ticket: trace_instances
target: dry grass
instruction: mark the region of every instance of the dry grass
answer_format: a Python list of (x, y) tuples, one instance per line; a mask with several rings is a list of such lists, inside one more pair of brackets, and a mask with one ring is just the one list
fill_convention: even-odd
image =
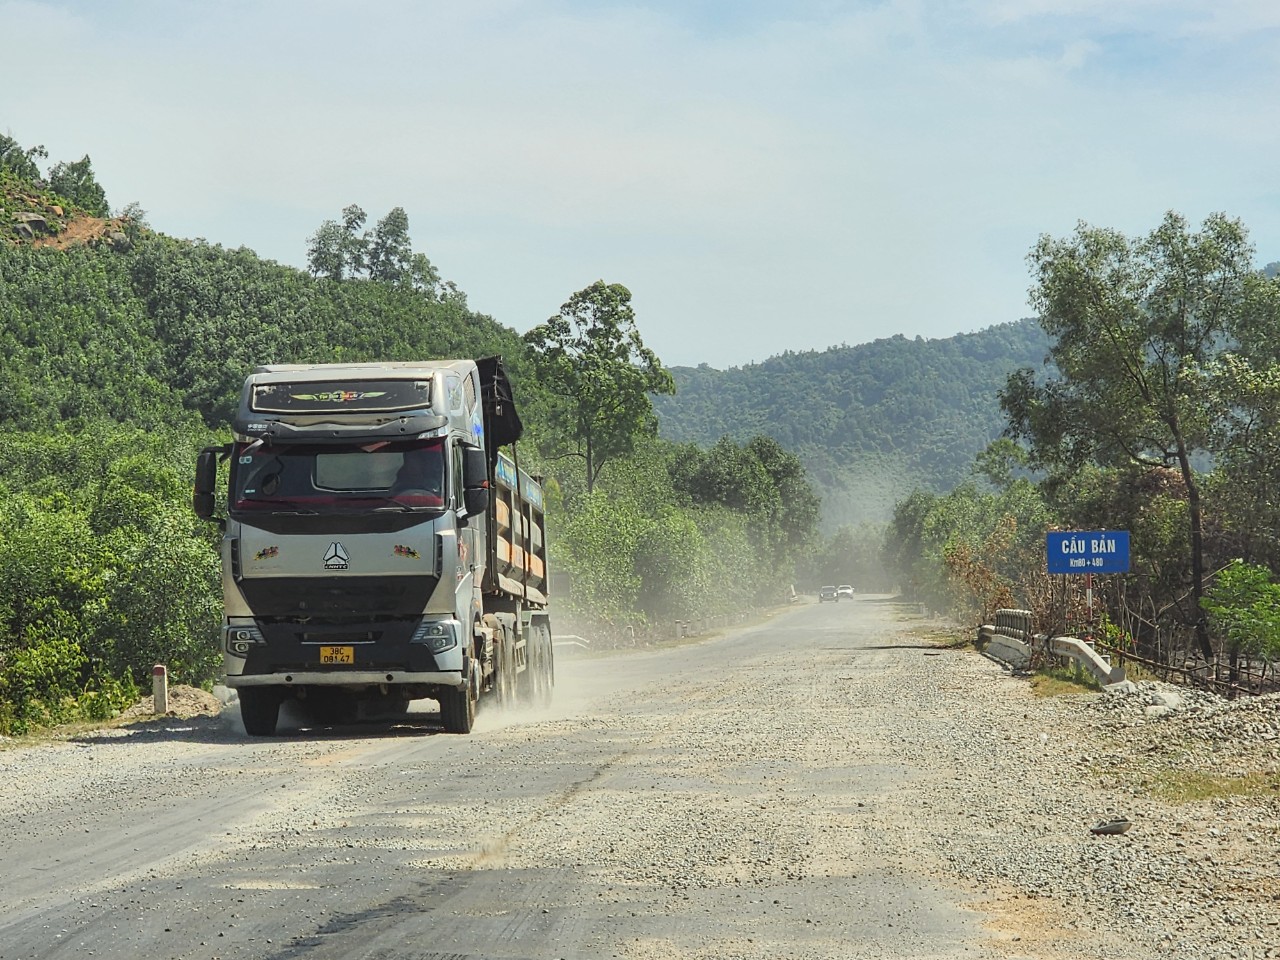
[(1256, 771), (1238, 776), (1230, 776), (1187, 770), (1166, 769), (1147, 773), (1142, 784), (1154, 796), (1171, 804), (1185, 804), (1230, 797), (1260, 797), (1271, 796), (1280, 790), (1280, 773)]
[(915, 635), (937, 647), (944, 649), (962, 649), (976, 645), (976, 632), (957, 627), (948, 628), (917, 632)]
[(1087, 673), (1078, 674), (1073, 670), (1065, 668), (1052, 668), (1038, 672), (1031, 677), (1030, 683), (1033, 694), (1040, 697), (1055, 697), (1095, 693), (1100, 689), (1098, 683)]

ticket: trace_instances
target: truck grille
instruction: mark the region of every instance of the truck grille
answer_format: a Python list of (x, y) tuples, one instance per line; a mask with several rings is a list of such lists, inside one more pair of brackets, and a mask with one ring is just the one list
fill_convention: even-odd
[(255, 615), (259, 617), (320, 617), (331, 619), (336, 616), (360, 617), (393, 616), (409, 616), (421, 613), (437, 581), (436, 577), (393, 577), (257, 578), (241, 580), (239, 586)]

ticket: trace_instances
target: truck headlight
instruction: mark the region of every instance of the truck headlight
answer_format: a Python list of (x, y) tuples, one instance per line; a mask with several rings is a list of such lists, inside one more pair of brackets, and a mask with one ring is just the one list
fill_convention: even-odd
[(417, 628), (411, 638), (411, 642), (425, 644), (434, 655), (455, 647), (457, 643), (457, 625), (455, 621), (423, 621)]
[(242, 657), (247, 656), (252, 646), (265, 644), (265, 639), (253, 618), (231, 618), (224, 629), (225, 649), (230, 654)]

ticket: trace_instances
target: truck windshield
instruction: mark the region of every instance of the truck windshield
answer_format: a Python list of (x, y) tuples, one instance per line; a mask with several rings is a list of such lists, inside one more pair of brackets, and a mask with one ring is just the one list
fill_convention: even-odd
[(231, 478), (231, 504), (233, 512), (264, 511), (295, 513), (349, 512), (382, 509), (419, 510), (442, 509), (446, 495), (443, 439), (382, 441), (357, 445), (275, 444), (237, 443), (233, 459)]

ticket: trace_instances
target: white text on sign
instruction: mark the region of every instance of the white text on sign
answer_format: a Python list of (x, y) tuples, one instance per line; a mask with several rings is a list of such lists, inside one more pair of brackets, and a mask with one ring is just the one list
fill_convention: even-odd
[[(1116, 540), (1112, 538), (1087, 539), (1083, 538), (1069, 538), (1061, 541), (1061, 551), (1064, 555), (1081, 554), (1095, 555), (1102, 554), (1117, 554)], [(1077, 563), (1074, 559), (1071, 563), (1072, 566), (1084, 566), (1083, 560)]]

